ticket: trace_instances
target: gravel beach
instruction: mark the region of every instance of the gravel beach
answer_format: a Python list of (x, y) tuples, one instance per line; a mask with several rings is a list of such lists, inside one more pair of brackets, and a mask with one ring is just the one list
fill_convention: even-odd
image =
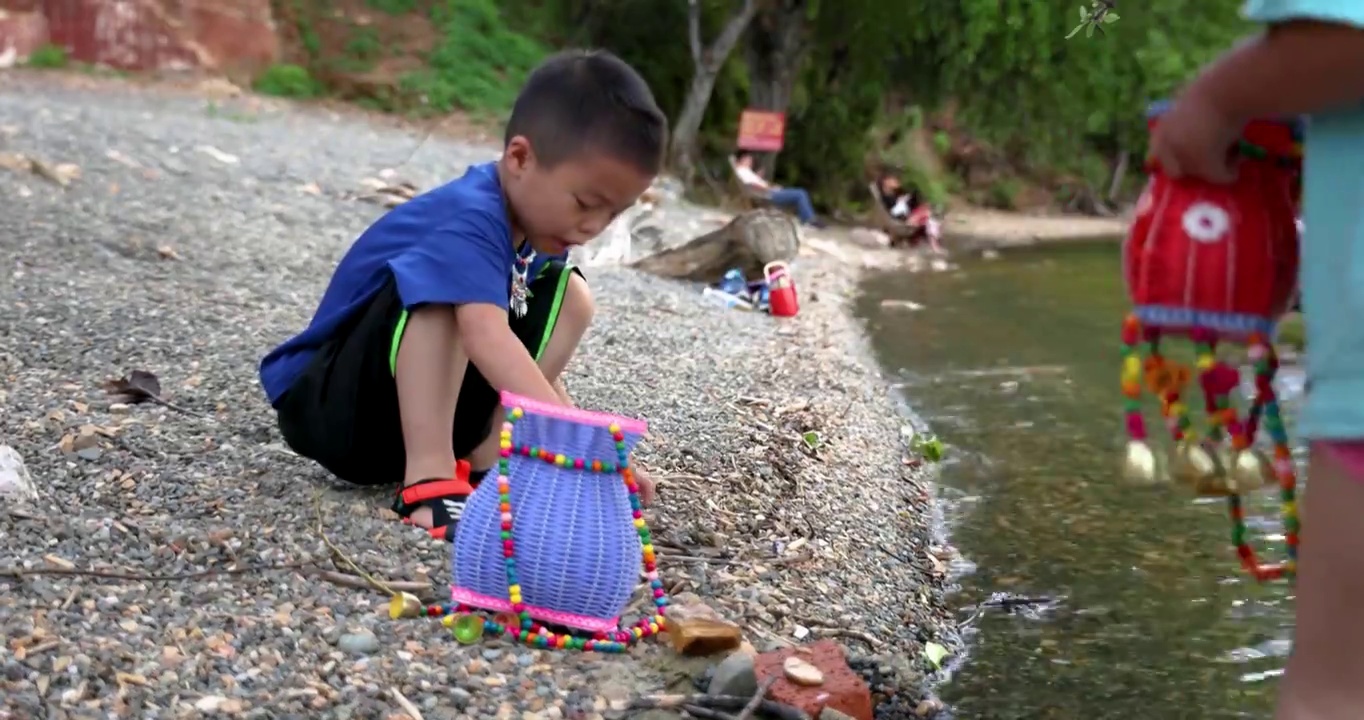
[[(361, 567), (381, 578), (443, 588), (448, 580), (448, 547), (394, 521), (386, 494), (343, 487), (284, 447), (255, 375), (261, 355), (307, 322), (339, 256), (382, 208), (349, 198), (387, 167), (425, 188), (497, 155), (497, 148), (430, 139), (412, 156), (420, 135), (348, 116), (271, 104), (241, 105), (107, 81), (72, 83), (21, 73), (0, 76), (0, 153), (22, 153), (61, 178), (80, 170), (67, 188), (40, 173), (0, 169), (0, 441), (23, 456), (40, 497), (0, 500), (0, 718), (189, 717), (402, 718), (408, 702), (425, 718), (595, 718), (632, 695), (683, 686), (702, 666), (648, 641), (623, 658), (534, 650), (494, 642), (462, 647), (430, 620), (389, 621), (382, 593), (332, 583), (317, 570), (336, 571), (318, 528)], [(652, 431), (636, 455), (659, 481), (659, 500), (650, 514), (670, 591), (693, 592), (744, 628), (759, 649), (830, 635), (917, 694), (925, 642), (954, 646), (951, 619), (941, 600), (949, 554), (933, 534), (931, 489), (921, 467), (906, 458), (892, 395), (872, 362), (849, 306), (858, 272), (815, 252), (797, 263), (803, 314), (790, 322), (702, 304), (697, 289), (614, 268), (588, 272), (599, 306), (598, 318), (565, 381), (579, 405), (647, 419)], [(116, 402), (102, 385), (138, 369), (157, 375), (166, 404)]]

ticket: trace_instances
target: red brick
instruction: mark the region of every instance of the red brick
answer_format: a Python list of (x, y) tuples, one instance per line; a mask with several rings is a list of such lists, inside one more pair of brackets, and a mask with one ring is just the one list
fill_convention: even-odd
[[(14, 61), (21, 62), (29, 57), (36, 50), (47, 44), (50, 40), (48, 24), (44, 15), (36, 11), (21, 11), (6, 8), (0, 10), (0, 57), (8, 56), (12, 51)], [(5, 0), (8, 5), (16, 0)]]
[[(839, 711), (857, 720), (873, 720), (873, 710), (869, 687), (848, 665), (844, 651), (835, 641), (826, 639), (804, 646), (760, 654), (755, 661), (755, 669), (760, 683), (770, 678), (778, 678), (768, 695), (771, 700), (799, 708), (814, 719), (826, 707)], [(807, 687), (795, 684), (785, 678), (783, 664), (785, 660), (794, 655), (810, 663), (823, 672), (824, 680), (820, 686)]]

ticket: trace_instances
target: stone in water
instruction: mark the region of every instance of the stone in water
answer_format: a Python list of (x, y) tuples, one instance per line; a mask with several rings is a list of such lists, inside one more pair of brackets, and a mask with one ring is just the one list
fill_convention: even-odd
[(786, 678), (796, 684), (804, 686), (817, 686), (822, 684), (824, 680), (823, 673), (814, 665), (802, 659), (793, 656), (785, 659), (783, 663), (783, 671)]

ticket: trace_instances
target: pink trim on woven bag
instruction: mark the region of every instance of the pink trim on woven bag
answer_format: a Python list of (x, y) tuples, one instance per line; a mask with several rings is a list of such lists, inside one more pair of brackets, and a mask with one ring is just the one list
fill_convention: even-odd
[[(601, 619), (526, 605), (526, 608), (535, 620), (593, 632), (612, 632), (619, 629), (619, 618)], [(510, 612), (512, 608), (508, 600), (495, 598), (462, 588), (452, 587), (451, 597), (453, 603), (472, 606), (495, 612)]]
[(609, 414), (559, 406), (534, 400), (503, 390), (500, 395), (503, 408), (520, 407), (526, 412), (577, 423), (603, 427), (607, 427), (613, 424), (619, 425), (622, 431), (641, 435), (647, 433), (647, 425), (645, 421), (617, 416)]

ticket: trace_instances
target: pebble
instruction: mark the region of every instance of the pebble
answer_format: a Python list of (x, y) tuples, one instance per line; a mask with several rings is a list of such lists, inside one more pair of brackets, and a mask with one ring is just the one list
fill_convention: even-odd
[(380, 648), (380, 642), (372, 632), (364, 631), (356, 633), (349, 633), (341, 635), (337, 642), (337, 647), (343, 651), (353, 654), (366, 655), (377, 652)]
[(800, 658), (792, 656), (787, 658), (783, 661), (783, 672), (786, 678), (796, 684), (806, 686), (817, 686), (822, 684), (824, 680), (823, 673), (814, 665)]

